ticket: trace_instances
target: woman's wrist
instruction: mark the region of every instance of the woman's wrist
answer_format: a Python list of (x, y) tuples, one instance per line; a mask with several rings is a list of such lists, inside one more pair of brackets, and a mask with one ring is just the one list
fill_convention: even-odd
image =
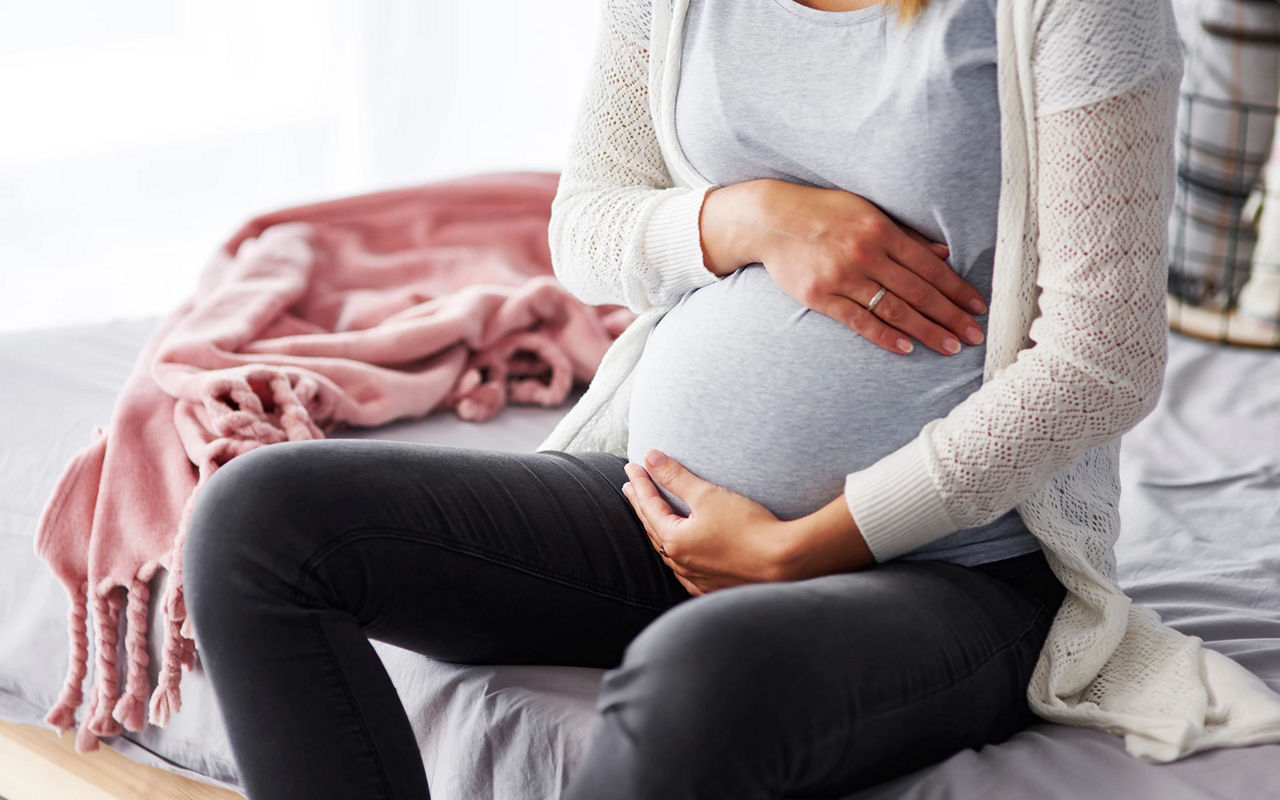
[(706, 193), (700, 214), (699, 226), (705, 267), (718, 277), (723, 277), (744, 266), (761, 260), (761, 237), (767, 226), (763, 224), (768, 207), (769, 179), (757, 179), (713, 188)]
[(810, 514), (784, 522), (784, 543), (779, 562), (780, 580), (798, 580), (830, 574), (854, 571), (874, 565), (875, 560), (850, 511), (845, 496), (840, 494), (825, 506)]

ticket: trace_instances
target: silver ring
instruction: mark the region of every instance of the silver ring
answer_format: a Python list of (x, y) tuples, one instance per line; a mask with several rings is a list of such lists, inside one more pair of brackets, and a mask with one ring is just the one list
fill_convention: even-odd
[(888, 290), (882, 286), (869, 302), (866, 308), (870, 311), (873, 311), (877, 305), (882, 299)]
[(665, 550), (665, 546), (660, 545), (658, 552), (663, 558), (667, 557), (667, 554)]

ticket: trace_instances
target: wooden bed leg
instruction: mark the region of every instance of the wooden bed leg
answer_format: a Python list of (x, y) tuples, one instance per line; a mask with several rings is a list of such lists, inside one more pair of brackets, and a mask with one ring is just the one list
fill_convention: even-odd
[(55, 731), (0, 719), (0, 798), (7, 800), (48, 800), (53, 797), (74, 800), (135, 800), (139, 798), (173, 798), (177, 800), (241, 800), (241, 794), (147, 765), (132, 761), (104, 744), (97, 750), (81, 754), (74, 750), (74, 730), (59, 738)]

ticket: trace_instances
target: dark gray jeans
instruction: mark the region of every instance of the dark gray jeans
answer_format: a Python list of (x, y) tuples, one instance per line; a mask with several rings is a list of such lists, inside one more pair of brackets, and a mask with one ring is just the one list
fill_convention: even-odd
[(974, 567), (939, 561), (894, 561), (862, 571), (793, 582), (736, 586), (692, 598), (658, 557), (623, 493), (625, 459), (606, 453), (514, 452), (368, 440), (330, 439), (269, 445), (235, 458), (218, 470), (196, 500), (184, 551), (185, 589), (202, 667), (214, 689), (248, 798), (428, 798), (428, 780), (406, 713), (369, 638), (451, 662), (605, 667), (589, 749), (573, 769), (564, 796), (576, 800), (836, 796), (927, 765), (963, 749), (1002, 741), (1035, 719), (1024, 698), (1025, 685), (1064, 592), (1040, 552)]

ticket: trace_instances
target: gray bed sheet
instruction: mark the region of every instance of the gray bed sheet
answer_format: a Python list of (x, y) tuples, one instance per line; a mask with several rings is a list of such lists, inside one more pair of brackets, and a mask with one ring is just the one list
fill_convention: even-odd
[[(1164, 396), (1157, 410), (1123, 439), (1122, 533), (1117, 550), (1121, 583), (1136, 602), (1153, 607), (1167, 623), (1232, 657), (1280, 692), (1280, 355), (1203, 343), (1173, 334)], [(116, 394), (158, 318), (0, 335), (0, 645), (0, 718), (38, 725), (60, 689), (67, 657), (65, 592), (32, 551), (32, 538), (39, 511), (68, 458), (87, 443), (93, 426), (106, 424)], [(461, 666), (442, 663), (380, 642), (374, 642), (413, 723), (436, 799), (554, 798), (581, 756), (594, 718), (593, 706), (602, 670), (551, 666)], [(1119, 737), (1042, 721), (1001, 744), (958, 753), (948, 760), (849, 796), (847, 800), (922, 800), (941, 797), (1006, 799), (1122, 797), (1171, 799), (1280, 797), (1280, 744), (1216, 750), (1165, 765), (1148, 765), (1125, 754)], [(102, 740), (131, 758), (227, 788), (239, 788), (225, 730), (208, 684), (199, 668), (183, 675), (183, 707), (166, 728), (149, 727)], [(532, 451), (577, 397), (552, 410), (513, 405), (488, 423), (467, 423), (446, 412), (375, 429), (344, 431), (340, 437), (392, 439), (519, 451)], [(163, 571), (152, 585), (154, 599), (162, 596)], [(152, 681), (160, 655), (152, 643)], [(152, 625), (159, 624), (159, 607), (152, 603)]]

